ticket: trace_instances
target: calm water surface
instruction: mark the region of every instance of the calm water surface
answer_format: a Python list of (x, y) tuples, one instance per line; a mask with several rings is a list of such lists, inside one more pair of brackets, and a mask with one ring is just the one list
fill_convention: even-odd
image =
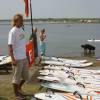
[[(50, 56), (81, 56), (81, 54), (83, 51), (82, 47), (81, 49), (81, 44), (89, 43), (87, 41), (87, 40), (92, 38), (99, 39), (100, 39), (100, 24), (54, 24), (43, 23), (39, 24), (35, 24), (33, 25), (39, 29), (45, 28), (46, 30), (47, 40), (46, 38), (47, 48), (47, 55)], [(0, 24), (0, 54), (3, 55), (8, 54), (7, 45), (8, 37), (8, 33), (11, 28), (11, 25), (7, 22), (3, 22), (1, 23)], [(96, 51), (95, 54), (96, 56), (100, 56), (100, 42), (98, 43), (90, 43), (96, 47)], [(25, 30), (27, 34), (27, 39), (28, 39), (31, 33), (31, 26), (29, 24), (25, 24)]]

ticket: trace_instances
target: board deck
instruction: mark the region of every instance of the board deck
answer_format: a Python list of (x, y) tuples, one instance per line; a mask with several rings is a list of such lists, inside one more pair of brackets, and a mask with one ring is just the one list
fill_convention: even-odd
[(91, 42), (100, 42), (100, 40), (98, 39), (89, 39), (86, 41)]
[[(41, 99), (41, 100), (53, 100), (53, 98), (52, 97), (55, 96), (56, 98), (60, 96), (63, 96), (66, 100), (80, 100), (80, 98), (75, 96), (75, 95), (73, 95), (73, 93), (64, 93), (64, 92), (60, 92), (58, 93), (58, 92), (54, 92), (54, 93), (48, 93), (48, 92), (44, 92), (44, 93), (37, 93), (35, 94), (35, 98)], [(98, 96), (87, 96), (87, 95), (81, 95), (82, 96), (82, 100), (99, 100), (100, 99), (100, 96), (99, 95)], [(62, 100), (62, 99), (58, 99), (58, 100)], [(58, 95), (60, 95), (58, 96)], [(51, 97), (51, 98), (50, 97)]]
[(11, 63), (11, 57), (9, 56), (0, 56), (0, 65), (3, 65)]
[(77, 91), (82, 94), (87, 95), (96, 95), (95, 90), (96, 89), (89, 88), (85, 88), (73, 85), (64, 84), (60, 83), (52, 83), (48, 82), (46, 83), (42, 83), (41, 86), (48, 88), (50, 88), (56, 90), (68, 92), (75, 93), (73, 92)]
[(35, 93), (35, 98), (43, 100), (68, 100), (65, 96), (55, 93), (54, 94), (52, 93), (53, 94), (43, 93), (37, 93), (36, 95)]
[(77, 68), (82, 68), (87, 67), (93, 65), (93, 62), (82, 63), (78, 63), (66, 62), (68, 63), (64, 62), (54, 61), (43, 61), (40, 63), (45, 64), (54, 65), (58, 65), (63, 66), (63, 65)]
[(43, 57), (44, 61), (45, 60), (57, 61), (70, 62), (83, 63), (87, 62), (87, 60), (85, 59), (71, 59), (58, 57)]

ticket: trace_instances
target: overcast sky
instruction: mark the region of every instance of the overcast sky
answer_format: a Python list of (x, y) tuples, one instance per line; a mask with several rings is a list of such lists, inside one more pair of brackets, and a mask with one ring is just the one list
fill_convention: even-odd
[[(32, 1), (32, 5), (33, 11), (32, 9), (33, 14), (33, 18), (82, 18), (80, 17), (89, 18), (87, 17), (92, 18), (100, 18), (100, 0), (30, 0)], [(24, 0), (0, 0), (0, 19), (11, 19), (13, 15), (17, 13), (21, 13), (21, 14), (25, 15), (24, 12)], [(30, 16), (29, 17), (30, 19)]]

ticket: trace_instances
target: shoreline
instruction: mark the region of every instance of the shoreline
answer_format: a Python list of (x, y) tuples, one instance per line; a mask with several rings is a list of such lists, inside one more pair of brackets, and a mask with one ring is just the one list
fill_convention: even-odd
[[(35, 18), (34, 20), (33, 18), (33, 23), (40, 24), (44, 23), (53, 24), (100, 24), (100, 18)], [(11, 19), (0, 19), (1, 24), (3, 22), (9, 22), (7, 23), (11, 24)], [(24, 19), (25, 24), (26, 23), (32, 21), (29, 19)]]

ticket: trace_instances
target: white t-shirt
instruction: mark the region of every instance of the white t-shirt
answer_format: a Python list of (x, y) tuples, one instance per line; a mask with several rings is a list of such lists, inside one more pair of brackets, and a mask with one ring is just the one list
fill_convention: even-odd
[(13, 53), (16, 60), (18, 60), (26, 58), (26, 45), (25, 34), (22, 28), (13, 27), (10, 31), (9, 33), (8, 40), (8, 45), (12, 45), (13, 49)]

